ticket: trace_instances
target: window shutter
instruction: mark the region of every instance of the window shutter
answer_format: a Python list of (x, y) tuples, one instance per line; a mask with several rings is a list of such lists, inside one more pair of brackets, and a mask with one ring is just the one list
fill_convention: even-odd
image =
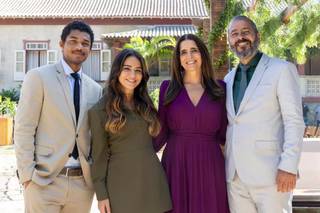
[(47, 53), (47, 64), (55, 64), (57, 61), (57, 50), (48, 50)]
[(159, 68), (159, 76), (169, 76), (169, 74), (170, 66), (171, 62), (169, 58), (158, 58)]
[(14, 80), (17, 81), (23, 81), (26, 71), (26, 52), (25, 50), (16, 50), (15, 53), (14, 60), (15, 58), (14, 67)]
[(102, 81), (107, 80), (108, 77), (110, 73), (111, 65), (111, 50), (101, 50), (101, 63), (100, 76), (100, 80)]

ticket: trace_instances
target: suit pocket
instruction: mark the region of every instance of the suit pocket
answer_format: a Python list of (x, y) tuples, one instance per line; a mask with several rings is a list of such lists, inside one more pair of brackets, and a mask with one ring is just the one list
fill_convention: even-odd
[(280, 142), (275, 140), (257, 140), (255, 143), (255, 149), (257, 153), (262, 154), (269, 154), (267, 155), (274, 154), (279, 154), (280, 152)]
[(41, 145), (36, 145), (36, 146), (35, 150), (36, 154), (44, 156), (49, 156), (53, 153), (53, 149), (50, 147), (45, 146)]

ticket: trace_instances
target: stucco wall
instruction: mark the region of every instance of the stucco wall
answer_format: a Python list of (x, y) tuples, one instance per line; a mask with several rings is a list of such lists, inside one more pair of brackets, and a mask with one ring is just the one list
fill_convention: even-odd
[[(58, 50), (58, 58), (61, 57), (60, 46), (59, 48), (60, 35), (64, 26), (64, 25), (1, 25), (0, 28), (0, 58), (0, 90), (3, 88), (10, 89), (8, 88), (16, 87), (23, 82), (19, 81), (14, 81), (14, 56), (15, 50), (24, 50), (24, 40), (39, 40), (43, 41), (45, 40), (49, 40), (49, 49), (54, 50)], [(138, 27), (134, 25), (113, 25), (109, 26), (105, 25), (91, 25), (95, 35), (95, 41), (101, 40), (101, 34), (112, 32), (132, 30)]]

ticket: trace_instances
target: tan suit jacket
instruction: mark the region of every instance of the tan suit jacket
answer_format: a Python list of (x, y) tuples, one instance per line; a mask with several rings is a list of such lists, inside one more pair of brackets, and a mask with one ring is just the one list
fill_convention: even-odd
[(237, 113), (235, 112), (233, 100), (233, 87), (236, 69), (233, 70), (224, 78), (227, 85), (227, 96), (226, 105), (229, 124), (228, 125), (226, 139), (226, 173), (228, 182), (232, 182), (236, 171), (242, 181), (251, 186), (267, 186), (274, 185), (276, 180), (276, 176), (278, 169), (295, 174), (297, 173), (303, 139), (304, 125), (302, 114), (302, 108), (298, 74), (295, 66), (291, 63), (279, 59), (267, 57), (264, 53), (245, 92), (244, 96)]
[(73, 97), (68, 80), (60, 62), (56, 64), (44, 66), (30, 71), (26, 74), (25, 79), (22, 86), (20, 99), (15, 120), (14, 141), (17, 160), (17, 165), (21, 183), (30, 180), (39, 185), (45, 185), (50, 184), (63, 168), (68, 160), (68, 156), (72, 151), (76, 140), (79, 153), (79, 159), (87, 185), (92, 189), (89, 160), (90, 144), (90, 136), (87, 112), (100, 98), (102, 91), (101, 87), (94, 81), (82, 73), (81, 86), (80, 111), (78, 125), (76, 123), (75, 113), (73, 101)]

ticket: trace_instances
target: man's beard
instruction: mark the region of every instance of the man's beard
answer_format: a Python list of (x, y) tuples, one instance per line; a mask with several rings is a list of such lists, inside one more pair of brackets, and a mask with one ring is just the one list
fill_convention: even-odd
[[(237, 41), (234, 45), (230, 45), (230, 49), (241, 59), (250, 56), (254, 55), (257, 51), (259, 44), (259, 39), (256, 38), (253, 43), (250, 41), (246, 39), (241, 39), (243, 40)], [(249, 48), (245, 50), (239, 51), (238, 52), (237, 47), (238, 43), (242, 43), (240, 42), (248, 42), (249, 44)]]

